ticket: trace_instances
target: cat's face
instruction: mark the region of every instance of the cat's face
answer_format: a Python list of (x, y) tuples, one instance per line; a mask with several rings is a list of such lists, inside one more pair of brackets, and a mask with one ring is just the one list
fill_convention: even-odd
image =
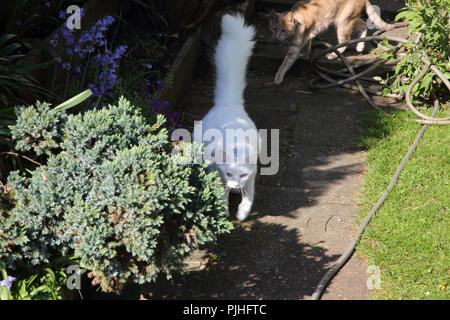
[(278, 13), (273, 10), (272, 9), (268, 15), (269, 19), (269, 27), (272, 33), (273, 37), (281, 41), (286, 41), (290, 39), (294, 36), (296, 29), (296, 22), (294, 16), (292, 12), (282, 13)]
[(235, 164), (228, 164), (224, 165), (217, 165), (223, 181), (225, 187), (231, 189), (239, 189), (244, 188), (247, 182), (252, 176), (255, 170), (254, 170), (253, 166), (249, 165)]

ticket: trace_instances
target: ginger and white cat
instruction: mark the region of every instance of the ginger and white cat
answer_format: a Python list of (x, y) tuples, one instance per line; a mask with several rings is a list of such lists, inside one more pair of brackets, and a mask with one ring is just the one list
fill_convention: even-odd
[[(311, 0), (309, 1), (300, 1), (295, 4), (289, 12), (278, 13), (273, 10), (268, 14), (269, 18), (269, 26), (274, 36), (281, 41), (286, 41), (290, 40), (290, 46), (287, 54), (283, 62), (277, 71), (274, 82), (279, 85), (283, 80), (286, 73), (298, 58), (304, 46), (309, 42), (320, 33), (326, 30), (332, 25), (336, 27), (338, 43), (349, 41), (353, 30), (359, 31), (359, 37), (366, 37), (367, 33), (367, 25), (360, 17), (362, 11), (365, 7), (368, 16), (373, 23), (378, 27), (385, 30), (392, 29), (393, 26), (383, 21), (372, 6), (368, 0)], [(364, 42), (359, 42), (356, 47), (356, 50), (361, 53), (364, 49)], [(337, 56), (334, 52), (327, 56), (329, 60), (337, 57)], [(342, 47), (337, 50), (342, 53), (346, 50), (346, 47)]]
[[(214, 57), (214, 61), (217, 70), (214, 106), (194, 128), (194, 141), (205, 145), (203, 158), (212, 161), (211, 169), (218, 170), (221, 176), (226, 192), (225, 196), (228, 205), (229, 191), (240, 191), (242, 195), (242, 200), (239, 206), (236, 216), (241, 221), (247, 217), (253, 205), (255, 180), (257, 169), (257, 157), (259, 142), (259, 137), (256, 126), (244, 109), (244, 90), (246, 86), (246, 72), (249, 58), (253, 51), (255, 30), (252, 26), (246, 26), (243, 16), (238, 15), (223, 15), (221, 22), (222, 34), (217, 45)], [(249, 133), (255, 138), (246, 140), (245, 133)], [(236, 139), (228, 134), (238, 134)]]

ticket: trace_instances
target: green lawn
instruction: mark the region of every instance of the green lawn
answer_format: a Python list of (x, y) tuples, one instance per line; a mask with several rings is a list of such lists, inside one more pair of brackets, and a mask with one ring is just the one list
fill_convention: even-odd
[[(372, 297), (376, 299), (450, 299), (450, 126), (429, 126), (418, 146), (401, 173), (397, 183), (384, 204), (375, 215), (368, 227), (357, 249), (359, 254), (368, 258), (368, 265), (378, 266), (381, 270), (381, 289), (373, 291)], [(365, 131), (361, 141), (362, 146), (367, 149), (367, 169), (360, 200), (360, 215), (362, 219), (383, 193), (390, 181), (397, 167), (413, 142), (421, 126), (416, 123), (403, 120), (416, 117), (409, 111), (398, 112), (394, 117), (387, 117), (374, 110), (364, 115), (363, 122)], [(441, 111), (438, 116), (448, 116), (449, 112)]]

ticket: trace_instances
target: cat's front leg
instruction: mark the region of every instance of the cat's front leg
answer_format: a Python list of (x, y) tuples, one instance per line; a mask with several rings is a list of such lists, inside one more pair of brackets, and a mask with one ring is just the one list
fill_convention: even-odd
[(283, 80), (286, 73), (291, 67), (295, 62), (299, 56), (301, 49), (300, 47), (296, 46), (290, 46), (287, 54), (285, 57), (283, 62), (279, 68), (276, 74), (274, 81), (276, 84), (280, 84)]
[(312, 48), (312, 40), (310, 39), (308, 40), (307, 41), (307, 46), (305, 55), (304, 53), (305, 58), (309, 60), (311, 56)]
[(245, 187), (245, 193), (243, 190), (242, 195), (242, 200), (239, 206), (238, 205), (238, 210), (236, 216), (238, 220), (242, 221), (246, 219), (251, 210), (254, 198), (254, 189), (255, 177), (254, 175)]

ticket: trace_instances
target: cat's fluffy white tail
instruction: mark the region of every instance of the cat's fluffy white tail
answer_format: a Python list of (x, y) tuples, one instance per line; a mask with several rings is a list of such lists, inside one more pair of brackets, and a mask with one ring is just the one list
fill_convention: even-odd
[(254, 27), (245, 25), (244, 17), (240, 15), (230, 15), (228, 14), (223, 16), (221, 21), (222, 35), (218, 42), (215, 53), (214, 60), (217, 72), (215, 99), (215, 104), (219, 105), (238, 104), (243, 105), (243, 95), (246, 84), (246, 74), (248, 61), (255, 43), (253, 40), (255, 33)]

